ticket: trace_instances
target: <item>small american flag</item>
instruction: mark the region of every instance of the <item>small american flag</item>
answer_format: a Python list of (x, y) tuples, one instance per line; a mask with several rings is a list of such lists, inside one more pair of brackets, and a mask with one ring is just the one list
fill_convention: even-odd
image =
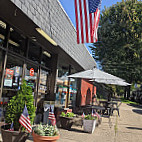
[(53, 126), (56, 125), (56, 119), (54, 113), (50, 107), (50, 110), (48, 118), (51, 122), (51, 123)]
[(101, 117), (96, 111), (95, 113), (95, 114), (98, 118), (99, 120)]
[(85, 116), (84, 112), (83, 111), (82, 118), (86, 117)]
[(92, 108), (92, 114), (90, 114), (94, 117), (96, 117), (96, 115), (93, 110)]
[(100, 9), (102, 0), (75, 0), (75, 8), (76, 22), (77, 38), (77, 43), (92, 43), (97, 41), (97, 32), (99, 23), (100, 15)]
[(26, 104), (23, 112), (20, 117), (19, 122), (22, 126), (26, 128), (29, 133), (32, 131), (32, 128), (29, 116), (28, 111), (26, 106)]
[(11, 129), (7, 129), (10, 131), (14, 131), (14, 128), (13, 123), (12, 121), (10, 128)]

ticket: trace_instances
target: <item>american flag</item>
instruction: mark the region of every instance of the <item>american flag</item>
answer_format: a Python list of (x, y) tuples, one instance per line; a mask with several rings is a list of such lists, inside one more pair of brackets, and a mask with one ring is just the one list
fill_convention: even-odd
[(96, 111), (95, 113), (95, 114), (98, 118), (99, 120), (101, 117)]
[(96, 117), (96, 115), (93, 110), (92, 108), (92, 114), (90, 114), (94, 117)]
[(86, 117), (85, 116), (84, 112), (83, 111), (82, 118)]
[(51, 108), (49, 114), (48, 118), (51, 122), (51, 123), (53, 126), (56, 125), (56, 119), (53, 111), (52, 110)]
[(12, 131), (14, 131), (14, 125), (13, 127), (14, 123), (12, 122), (10, 127), (11, 128), (7, 130)]
[(75, 0), (75, 8), (76, 22), (77, 38), (77, 43), (92, 43), (97, 41), (97, 32), (99, 23), (100, 15), (100, 9), (102, 0)]
[(20, 117), (19, 122), (22, 126), (26, 128), (29, 133), (32, 131), (32, 128), (29, 116), (28, 111), (26, 106), (26, 104), (23, 112)]

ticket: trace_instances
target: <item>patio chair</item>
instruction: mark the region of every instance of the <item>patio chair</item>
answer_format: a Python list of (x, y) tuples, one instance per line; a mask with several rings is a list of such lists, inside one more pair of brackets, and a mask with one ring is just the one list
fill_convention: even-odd
[(120, 116), (119, 109), (119, 108), (122, 103), (121, 101), (118, 106), (117, 104), (115, 108), (114, 105), (111, 110), (111, 115), (112, 115), (114, 110), (116, 110), (118, 114), (118, 116)]

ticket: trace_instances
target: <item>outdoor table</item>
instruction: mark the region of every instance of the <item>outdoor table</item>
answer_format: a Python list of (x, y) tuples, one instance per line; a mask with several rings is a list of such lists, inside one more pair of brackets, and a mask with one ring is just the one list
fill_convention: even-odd
[(89, 109), (91, 113), (93, 109), (94, 110), (98, 112), (98, 111), (101, 112), (102, 115), (102, 113), (105, 109), (106, 108), (102, 106), (92, 105), (87, 105), (87, 106), (82, 109), (84, 110)]

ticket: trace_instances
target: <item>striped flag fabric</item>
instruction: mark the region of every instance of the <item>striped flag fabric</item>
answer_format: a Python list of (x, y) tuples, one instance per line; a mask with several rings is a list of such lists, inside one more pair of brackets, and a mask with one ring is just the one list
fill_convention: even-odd
[(21, 115), (19, 119), (19, 123), (24, 127), (26, 128), (29, 133), (32, 131), (32, 128), (29, 116), (28, 111), (26, 106), (26, 104), (22, 114)]
[(51, 122), (51, 123), (53, 126), (56, 125), (56, 119), (54, 113), (50, 107), (50, 110), (48, 118)]
[(94, 114), (94, 110), (92, 108), (92, 114), (90, 114), (94, 117), (97, 117), (96, 112)]
[(78, 44), (83, 43), (92, 43), (97, 42), (98, 37), (97, 34), (98, 27), (99, 23), (100, 15), (100, 9), (102, 0), (75, 0), (75, 8), (76, 24), (77, 38), (77, 42)]
[(83, 111), (82, 118), (86, 117), (85, 116), (84, 112)]

